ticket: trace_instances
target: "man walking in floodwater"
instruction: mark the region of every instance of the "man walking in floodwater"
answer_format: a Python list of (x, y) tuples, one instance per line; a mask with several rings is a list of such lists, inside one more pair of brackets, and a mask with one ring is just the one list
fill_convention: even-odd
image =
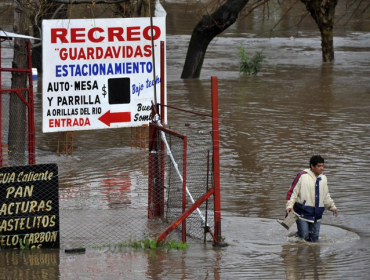
[(310, 168), (300, 172), (294, 180), (287, 194), (286, 213), (287, 216), (291, 210), (298, 218), (296, 222), (298, 231), (295, 236), (311, 242), (317, 242), (319, 238), (320, 223), (324, 210), (327, 209), (333, 212), (333, 215), (337, 216), (338, 212), (333, 200), (330, 196), (327, 184), (327, 177), (323, 175), (324, 165), (324, 159), (319, 155), (311, 156), (310, 163)]

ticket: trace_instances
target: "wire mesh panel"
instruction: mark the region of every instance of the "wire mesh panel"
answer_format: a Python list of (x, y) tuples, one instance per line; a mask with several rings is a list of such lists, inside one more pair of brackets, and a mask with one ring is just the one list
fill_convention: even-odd
[[(53, 176), (58, 179), (58, 201), (53, 197), (53, 204), (46, 204), (50, 199), (45, 198), (45, 209), (38, 202), (36, 212), (48, 211), (59, 210), (59, 222), (49, 220), (49, 224), (54, 223), (59, 225), (59, 229), (45, 230), (37, 236), (38, 240), (48, 238), (44, 233), (57, 231), (61, 247), (99, 246), (108, 245), (128, 245), (146, 238), (156, 238), (183, 215), (213, 187), (212, 144), (212, 128), (210, 118), (200, 115), (185, 113), (173, 123), (175, 134), (162, 129), (163, 134), (150, 135), (155, 147), (149, 151), (145, 142), (149, 131), (145, 128), (139, 133), (129, 129), (112, 129), (70, 132), (65, 137), (55, 133), (41, 133), (42, 116), (41, 111), (41, 92), (35, 92), (35, 120), (37, 164), (41, 166), (53, 165), (56, 169)], [(20, 98), (13, 100), (11, 96), (20, 97), (13, 93), (1, 94), (1, 116), (2, 166), (23, 170), (30, 157), (30, 134), (28, 123), (30, 119), (30, 114), (26, 107), (30, 97), (21, 92), (24, 100)], [(209, 194), (209, 198), (199, 203), (189, 215), (168, 238), (178, 240), (183, 239), (183, 235), (177, 233), (186, 228), (186, 234), (201, 241), (205, 236), (205, 230), (214, 227), (214, 198)], [(9, 222), (4, 222), (3, 215), (14, 211), (13, 207), (7, 208), (12, 201), (6, 200), (12, 196), (7, 194), (8, 185), (1, 184), (2, 177), (0, 178), (1, 196), (6, 198), (0, 202), (0, 230), (9, 229)], [(25, 114), (12, 114), (13, 103)], [(11, 82), (2, 79), (2, 88), (9, 88)], [(47, 227), (45, 218), (40, 218), (41, 227)], [(46, 185), (41, 187), (46, 195), (50, 187)], [(16, 142), (9, 141), (11, 135), (15, 135)], [(40, 245), (34, 240), (29, 240), (29, 244)], [(21, 219), (25, 218), (16, 216), (10, 219)], [(4, 239), (5, 244), (13, 240)], [(28, 200), (31, 191), (27, 189)], [(19, 240), (16, 247), (21, 248)], [(39, 85), (43, 78), (39, 76)], [(8, 235), (0, 231), (1, 236)], [(212, 240), (208, 234), (206, 240)], [(139, 136), (139, 142), (134, 143)], [(58, 145), (65, 145), (64, 149)], [(16, 199), (20, 198), (18, 193)]]
[[(35, 95), (35, 126), (37, 134), (36, 143), (37, 164), (47, 164), (54, 163), (58, 165), (60, 225), (60, 241), (61, 247), (76, 247), (125, 243), (126, 244), (151, 236), (155, 236), (157, 223), (149, 223), (147, 217), (147, 170), (148, 157), (147, 150), (141, 149), (141, 145), (133, 145), (129, 129), (109, 129), (102, 131), (87, 131), (78, 133), (68, 132), (72, 137), (72, 141), (58, 141), (62, 139), (67, 139), (56, 133), (42, 134), (41, 129), (42, 120), (41, 111), (41, 91)], [(27, 108), (28, 96), (21, 92), (23, 100), (14, 92), (1, 92), (1, 130), (3, 166), (11, 166), (16, 168), (28, 163), (30, 146), (28, 129), (29, 115)], [(4, 66), (10, 68), (13, 55), (13, 48), (2, 49), (1, 55), (5, 55)], [(2, 72), (1, 88), (10, 89), (10, 72)], [(3, 201), (0, 207), (5, 207), (7, 201)], [(9, 141), (12, 135), (17, 141)], [(67, 146), (62, 149), (58, 144)], [(71, 154), (68, 146), (72, 145)], [(39, 82), (43, 79), (39, 75)]]
[[(11, 43), (7, 48), (3, 49), (0, 44), (1, 55), (0, 64), (0, 92), (1, 96), (0, 103), (0, 133), (1, 137), (0, 156), (0, 166), (10, 166), (34, 163), (34, 126), (33, 111), (34, 107), (33, 102), (33, 86), (31, 64), (31, 44), (23, 42), (22, 47), (15, 48)], [(14, 53), (14, 66), (11, 64), (10, 55)], [(25, 67), (23, 68), (19, 67), (17, 61)], [(2, 58), (3, 54), (5, 56), (4, 63)], [(24, 60), (20, 63), (20, 57)]]
[(156, 125), (150, 123), (149, 135), (150, 139), (149, 146), (149, 174), (148, 183), (149, 187), (148, 192), (148, 217), (151, 219), (158, 217), (169, 223), (173, 222), (177, 218), (184, 212), (186, 205), (185, 191), (186, 179), (186, 137), (177, 133)]
[[(148, 205), (148, 179), (150, 175), (148, 171), (148, 150), (131, 147), (129, 130), (125, 129), (116, 130), (81, 132), (74, 136), (75, 141), (74, 156), (63, 154), (57, 157), (57, 134), (44, 135), (38, 139), (39, 145), (37, 161), (40, 164), (53, 162), (58, 164), (59, 196), (60, 246), (65, 247), (96, 246), (124, 244), (128, 245), (133, 242), (147, 238), (156, 238), (169, 224), (177, 219), (183, 213), (183, 204), (184, 190), (182, 182), (160, 139), (159, 144), (163, 149), (156, 154), (149, 152), (149, 158), (156, 157), (156, 162), (161, 164), (157, 167), (158, 178), (157, 182), (163, 191), (158, 197), (163, 197), (158, 206), (164, 215), (157, 219), (148, 219), (148, 207), (153, 211), (153, 204)], [(187, 176), (183, 176), (195, 201), (211, 186), (211, 164), (207, 172), (208, 152), (200, 152), (201, 148), (196, 145), (185, 153), (183, 139), (170, 135), (166, 135), (169, 146), (179, 170), (184, 171), (184, 155), (190, 162), (202, 160), (204, 166), (199, 163), (193, 167), (186, 166)], [(187, 234), (202, 240), (204, 235), (204, 222), (197, 210), (187, 218), (186, 223)], [(213, 227), (213, 204), (211, 200), (199, 206), (199, 210), (209, 226)], [(181, 240), (181, 234), (174, 233), (168, 238), (177, 240)], [(186, 193), (186, 208), (193, 204), (190, 198)], [(183, 228), (180, 224), (179, 231)]]
[[(1, 97), (2, 115), (1, 119), (2, 135), (2, 166), (12, 166), (28, 164), (29, 156), (29, 148), (28, 119), (28, 109), (26, 104), (14, 93), (4, 94)], [(27, 100), (27, 95), (23, 94)]]
[[(122, 245), (126, 246), (154, 235), (156, 224), (152, 225), (147, 218), (147, 212), (148, 154), (147, 150), (131, 147), (129, 129), (112, 129), (104, 131), (90, 131), (75, 133), (74, 138), (74, 153), (73, 157), (69, 154), (54, 155), (48, 160), (57, 160), (60, 171), (60, 184), (59, 191), (60, 211), (61, 247), (76, 247), (85, 246), (89, 247), (109, 245), (113, 246)], [(38, 161), (47, 159), (38, 157)], [(56, 147), (56, 141), (51, 143)]]
[[(150, 210), (149, 215), (161, 217), (171, 224), (176, 223), (180, 216), (184, 214), (186, 210), (203, 196), (212, 186), (212, 180), (213, 176), (212, 167), (212, 135), (210, 119), (206, 120), (203, 115), (197, 120), (192, 121), (192, 126), (185, 122), (183, 130), (178, 125), (175, 132), (157, 126), (156, 131), (151, 134), (152, 144), (150, 148), (150, 157), (149, 170), (150, 174), (149, 185), (152, 186), (152, 197), (149, 201)], [(191, 236), (203, 240), (212, 240), (212, 236), (206, 234), (214, 225), (214, 207), (213, 198), (212, 196), (194, 209), (187, 218), (178, 225), (177, 230), (184, 232), (187, 236)], [(187, 121), (191, 121), (188, 117)]]
[[(165, 206), (164, 208), (166, 221), (170, 223), (175, 221), (183, 212), (183, 206), (186, 207), (186, 203), (183, 203), (184, 190), (183, 189), (183, 181), (187, 179), (186, 170), (184, 168), (186, 161), (184, 165), (184, 160), (186, 160), (186, 147), (184, 144), (184, 139), (175, 136), (168, 133), (164, 133), (163, 137), (168, 143), (169, 151), (163, 150), (164, 157), (164, 161), (163, 163), (166, 171), (164, 180), (165, 196)], [(168, 154), (170, 151), (174, 159), (172, 160)]]
[[(188, 190), (187, 199), (189, 204), (193, 203), (193, 201), (196, 201), (210, 189), (213, 185), (212, 150), (212, 133), (207, 123), (201, 124), (202, 123), (194, 124), (191, 130), (190, 128), (183, 132), (187, 133), (187, 167), (186, 171), (187, 177), (187, 186)], [(205, 226), (208, 226), (211, 230), (214, 226), (214, 205), (213, 196), (211, 196), (194, 211), (187, 219), (187, 233), (188, 235), (202, 239), (205, 233)], [(211, 236), (207, 234), (207, 240), (212, 240)]]

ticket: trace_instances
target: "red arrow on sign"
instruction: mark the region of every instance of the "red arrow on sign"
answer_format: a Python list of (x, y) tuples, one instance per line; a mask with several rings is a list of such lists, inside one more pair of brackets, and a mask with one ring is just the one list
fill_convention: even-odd
[(107, 112), (97, 119), (99, 120), (105, 124), (109, 126), (110, 126), (111, 123), (130, 122), (131, 120), (131, 113), (129, 112), (123, 112), (111, 113), (109, 109)]

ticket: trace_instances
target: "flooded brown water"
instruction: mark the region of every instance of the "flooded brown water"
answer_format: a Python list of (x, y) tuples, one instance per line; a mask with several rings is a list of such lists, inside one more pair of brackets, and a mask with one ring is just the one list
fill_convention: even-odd
[[(280, 32), (271, 38), (266, 33), (252, 39), (252, 33), (261, 34), (257, 18), (253, 30), (247, 29), (253, 19), (248, 19), (232, 27), (211, 43), (207, 53), (200, 80), (181, 80), (180, 77), (192, 28), (198, 18), (183, 14), (190, 6), (168, 3), (164, 6), (168, 13), (167, 26), (168, 104), (197, 111), (210, 109), (210, 76), (218, 76), (219, 83), (221, 154), (222, 232), (230, 246), (226, 248), (214, 248), (210, 245), (191, 244), (190, 248), (184, 251), (116, 249), (89, 250), (84, 254), (69, 255), (60, 250), (24, 251), (0, 251), (0, 279), (264, 279), (370, 279), (370, 191), (368, 186), (370, 179), (370, 58), (370, 25), (367, 21), (339, 30), (335, 39), (336, 59), (331, 65), (321, 63), (320, 40), (315, 26), (308, 21), (299, 36), (294, 38), (296, 30)], [(325, 170), (332, 196), (339, 210), (339, 217), (334, 217), (327, 211), (324, 216), (319, 244), (306, 244), (286, 236), (288, 232), (274, 221), (283, 216), (286, 193), (295, 175), (308, 166), (309, 157), (314, 154), (321, 154), (325, 159)], [(237, 46), (243, 44), (250, 55), (261, 49), (266, 57), (263, 72), (256, 76), (239, 76)], [(86, 138), (84, 145), (103, 143), (112, 137), (118, 145), (99, 162), (101, 168), (111, 171), (108, 159), (121, 160), (123, 165), (131, 160), (116, 156), (122, 135), (110, 133)], [(77, 161), (72, 162), (71, 175), (84, 180), (96, 174), (91, 162)], [(48, 136), (40, 136), (38, 149), (39, 161), (56, 160), (49, 152)], [(183, 115), (169, 115), (169, 124), (173, 127), (183, 126)], [(68, 177), (61, 181), (68, 184)], [(88, 199), (84, 203), (96, 203)]]

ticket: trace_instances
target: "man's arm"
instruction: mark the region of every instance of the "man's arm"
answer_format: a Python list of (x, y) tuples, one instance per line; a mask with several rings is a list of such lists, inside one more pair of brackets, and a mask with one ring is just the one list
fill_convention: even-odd
[(324, 204), (325, 208), (333, 212), (333, 215), (336, 216), (338, 215), (338, 211), (333, 200), (330, 195), (329, 192), (328, 193), (324, 200)]
[(300, 192), (301, 184), (301, 175), (303, 174), (302, 172), (298, 174), (294, 180), (287, 194), (286, 211), (286, 215), (290, 214), (289, 213), (292, 209), (294, 205), (297, 200), (299, 192)]

